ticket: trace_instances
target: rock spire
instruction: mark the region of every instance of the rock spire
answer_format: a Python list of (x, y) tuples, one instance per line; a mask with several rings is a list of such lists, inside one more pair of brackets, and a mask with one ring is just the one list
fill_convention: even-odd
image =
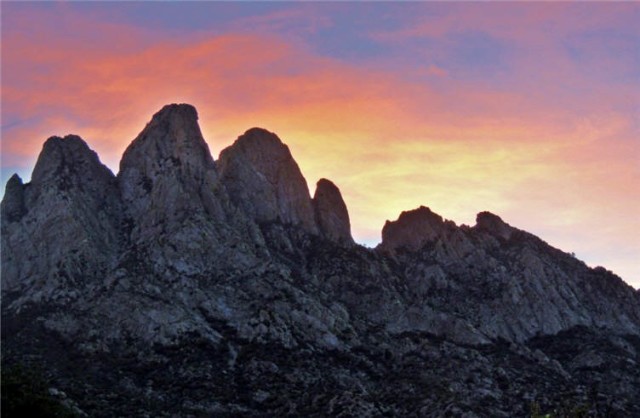
[(402, 248), (414, 251), (419, 249), (428, 242), (436, 240), (447, 228), (447, 224), (441, 216), (431, 211), (428, 207), (421, 206), (414, 210), (402, 212), (396, 221), (387, 221), (384, 226), (382, 232), (382, 241), (379, 248), (385, 251), (392, 251)]
[(325, 179), (320, 179), (317, 183), (315, 193), (313, 199), (313, 205), (317, 224), (322, 234), (326, 237), (334, 241), (346, 244), (353, 244), (353, 239), (351, 235), (350, 219), (346, 205), (337, 186), (329, 180)]
[(254, 219), (259, 222), (277, 221), (286, 224), (301, 226), (306, 232), (314, 233), (318, 231), (314, 217), (314, 212), (306, 181), (286, 145), (281, 142), (277, 135), (261, 128), (252, 128), (239, 137), (233, 144), (221, 152), (218, 163), (221, 179), (227, 190), (232, 201)]

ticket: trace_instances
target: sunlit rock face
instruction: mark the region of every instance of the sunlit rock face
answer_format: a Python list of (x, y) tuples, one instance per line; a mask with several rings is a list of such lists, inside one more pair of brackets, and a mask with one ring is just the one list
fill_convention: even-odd
[(287, 147), (275, 134), (261, 128), (253, 128), (241, 135), (232, 145), (221, 152), (218, 163), (222, 181), (228, 191), (233, 202), (259, 223), (275, 221), (285, 224), (296, 225), (311, 233), (318, 231), (314, 217), (313, 208), (306, 181)]
[(349, 245), (354, 243), (351, 234), (350, 221), (347, 207), (337, 186), (329, 180), (325, 179), (320, 179), (317, 183), (315, 193), (313, 199), (313, 205), (316, 222), (322, 234), (326, 237), (333, 241)]
[(116, 178), (81, 138), (74, 136), (47, 139), (29, 183), (11, 176), (2, 203), (2, 369), (18, 363), (46, 369), (53, 388), (89, 416), (335, 416), (529, 416), (532, 399), (546, 412), (568, 405), (590, 405), (592, 416), (607, 410), (613, 416), (640, 416), (640, 300), (638, 293), (604, 268), (593, 268), (485, 211), (478, 214), (476, 226), (458, 226), (425, 207), (401, 213), (396, 221), (385, 223), (379, 248), (367, 249), (352, 242), (348, 211), (338, 188), (328, 179), (319, 180), (312, 200), (305, 180), (288, 149), (275, 134), (256, 128), (247, 131), (214, 162), (200, 131), (197, 112), (191, 105), (175, 104), (161, 108), (126, 150)]

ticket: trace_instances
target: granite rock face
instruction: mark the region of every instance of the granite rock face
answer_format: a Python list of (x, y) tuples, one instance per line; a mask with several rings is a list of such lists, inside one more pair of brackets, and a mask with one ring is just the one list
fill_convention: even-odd
[(121, 161), (118, 177), (121, 194), (129, 215), (138, 223), (140, 231), (155, 230), (161, 221), (177, 220), (191, 210), (204, 211), (212, 218), (224, 218), (224, 213), (215, 192), (218, 177), (213, 159), (199, 129), (196, 109), (189, 105), (168, 105), (158, 112), (126, 150)]
[(17, 364), (47, 369), (52, 393), (61, 393), (90, 416), (276, 416), (289, 415), (510, 417), (531, 415), (531, 405), (568, 415), (585, 408), (593, 416), (639, 416), (640, 296), (618, 277), (603, 268), (593, 268), (487, 212), (478, 213), (476, 226), (457, 226), (424, 207), (402, 213), (397, 221), (385, 223), (379, 248), (369, 249), (352, 242), (348, 212), (337, 186), (321, 179), (311, 200), (305, 180), (287, 148), (276, 135), (258, 128), (247, 131), (214, 162), (198, 126), (196, 110), (190, 105), (168, 105), (158, 112), (125, 152), (116, 178), (80, 138), (72, 136), (47, 140), (28, 184), (15, 175), (9, 180), (2, 203), (2, 369)]
[(29, 288), (33, 294), (33, 286), (46, 293), (63, 286), (73, 293), (71, 283), (87, 280), (83, 273), (90, 271), (92, 275), (104, 271), (119, 253), (122, 239), (118, 230), (121, 208), (115, 177), (99, 160), (97, 156), (79, 136), (70, 135), (63, 138), (51, 137), (45, 143), (33, 171), (31, 183), (23, 184), (17, 175), (9, 180), (2, 206), (2, 292)]
[[(405, 268), (404, 275), (417, 297), (427, 298), (438, 311), (470, 319), (468, 323), (489, 339), (501, 338), (513, 341), (524, 341), (537, 335), (553, 334), (577, 326), (603, 327), (623, 333), (638, 333), (640, 321), (640, 309), (632, 289), (614, 275), (602, 269), (591, 269), (568, 254), (553, 248), (535, 236), (510, 226), (495, 215), (488, 212), (478, 213), (475, 227), (458, 227), (423, 206), (415, 210), (402, 213), (397, 221), (386, 223), (382, 233), (383, 239), (377, 250), (391, 255)], [(615, 302), (603, 310), (601, 297), (608, 293)]]
[(275, 134), (261, 128), (253, 128), (244, 133), (232, 145), (221, 152), (218, 163), (222, 181), (234, 203), (258, 222), (276, 221), (281, 223), (301, 226), (306, 231), (314, 233), (318, 230), (315, 222), (313, 209), (306, 181), (287, 147)]
[(326, 237), (333, 241), (345, 244), (353, 244), (354, 242), (351, 233), (350, 221), (348, 211), (339, 189), (330, 180), (324, 179), (320, 179), (316, 185), (316, 190), (313, 199), (313, 205), (316, 222), (322, 234)]
[(252, 249), (230, 253), (226, 250), (228, 242), (240, 241), (250, 237), (260, 247), (261, 241), (257, 227), (244, 219), (232, 206), (221, 182), (213, 159), (200, 131), (196, 109), (188, 104), (175, 104), (166, 106), (158, 112), (126, 150), (121, 160), (118, 183), (127, 218), (130, 239), (138, 251), (144, 250), (149, 258), (154, 261), (154, 272), (164, 273), (168, 267), (181, 273), (195, 274), (212, 264), (249, 265), (255, 262)]

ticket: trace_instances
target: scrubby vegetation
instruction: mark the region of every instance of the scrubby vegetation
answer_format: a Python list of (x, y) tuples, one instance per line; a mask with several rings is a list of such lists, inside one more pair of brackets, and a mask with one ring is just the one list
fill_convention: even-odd
[(1, 414), (3, 418), (20, 417), (28, 417), (32, 418), (47, 417), (66, 418), (77, 417), (74, 413), (66, 407), (49, 393), (48, 384), (41, 374), (36, 371), (17, 366), (11, 367), (2, 367), (1, 376)]

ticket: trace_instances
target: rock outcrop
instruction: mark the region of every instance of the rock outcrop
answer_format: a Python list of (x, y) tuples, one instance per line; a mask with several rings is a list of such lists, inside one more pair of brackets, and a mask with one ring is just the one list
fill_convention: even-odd
[(5, 196), (2, 202), (2, 206), (0, 212), (7, 222), (15, 222), (20, 220), (26, 212), (24, 186), (22, 179), (17, 174), (13, 174), (7, 182), (5, 189)]
[(121, 207), (115, 177), (99, 160), (97, 156), (79, 136), (71, 135), (63, 137), (51, 137), (45, 143), (33, 171), (31, 182), (24, 185), (16, 175), (10, 179), (2, 205), (2, 286), (3, 292), (34, 285), (47, 292), (61, 286), (69, 286), (69, 281), (82, 280), (107, 268), (120, 251), (121, 238), (119, 230)]
[(127, 212), (138, 226), (139, 231), (155, 232), (165, 224), (174, 221), (182, 221), (184, 217), (202, 213), (213, 219), (224, 219), (225, 215), (219, 198), (215, 193), (218, 184), (218, 177), (213, 159), (200, 131), (196, 109), (189, 105), (167, 105), (158, 112), (126, 150), (121, 161), (118, 178), (123, 200), (127, 208)]
[(441, 236), (448, 229), (456, 226), (450, 221), (446, 222), (441, 216), (434, 213), (427, 207), (421, 206), (414, 210), (402, 212), (396, 221), (387, 221), (382, 230), (382, 241), (378, 248), (384, 251), (394, 252), (399, 249), (403, 249), (415, 251), (419, 249), (429, 242), (432, 242)]
[(498, 216), (486, 211), (477, 214), (475, 228), (481, 231), (483, 231), (495, 236), (508, 240), (514, 231), (515, 230), (506, 223)]
[(593, 416), (640, 416), (640, 301), (638, 293), (605, 268), (593, 268), (487, 212), (478, 213), (476, 226), (457, 226), (424, 207), (402, 213), (397, 221), (385, 223), (379, 248), (369, 249), (352, 243), (348, 211), (336, 185), (321, 179), (311, 200), (305, 180), (287, 148), (276, 135), (258, 128), (248, 130), (214, 162), (198, 126), (196, 110), (190, 105), (168, 105), (158, 112), (125, 152), (116, 178), (78, 136), (47, 139), (28, 184), (15, 175), (9, 180), (2, 203), (2, 371), (16, 365), (47, 369), (51, 390), (90, 416), (482, 416), (503, 417), (531, 415), (530, 405), (568, 415), (583, 407)]
[(173, 104), (166, 106), (154, 115), (152, 119), (126, 150), (121, 161), (118, 182), (125, 209), (131, 240), (138, 250), (143, 249), (154, 262), (153, 274), (165, 271), (167, 266), (182, 274), (194, 274), (212, 264), (249, 265), (255, 262), (253, 255), (254, 248), (246, 248), (246, 255), (237, 250), (231, 254), (226, 248), (229, 242), (252, 241), (251, 246), (261, 246), (261, 238), (255, 226), (249, 223), (231, 207), (228, 197), (220, 181), (216, 166), (199, 128), (197, 111), (193, 106), (185, 104)]
[(313, 209), (306, 181), (286, 145), (282, 143), (278, 136), (264, 129), (254, 128), (244, 133), (232, 145), (221, 152), (218, 163), (222, 181), (234, 203), (258, 222), (268, 222), (277, 221), (285, 224), (296, 225), (311, 233), (317, 232)]
[(353, 244), (354, 242), (351, 233), (350, 221), (347, 207), (337, 186), (329, 180), (325, 179), (320, 179), (317, 183), (315, 193), (313, 199), (313, 205), (316, 222), (322, 234), (326, 237), (333, 241), (344, 244)]

